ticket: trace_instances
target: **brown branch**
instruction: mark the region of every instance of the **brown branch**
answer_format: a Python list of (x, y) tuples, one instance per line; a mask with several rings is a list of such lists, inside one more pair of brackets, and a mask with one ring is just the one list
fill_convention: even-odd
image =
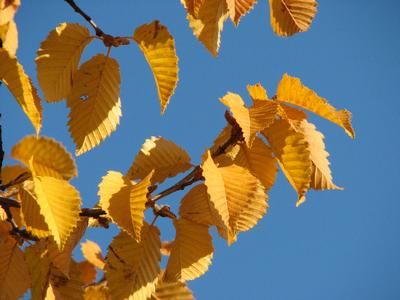
[[(1, 173), (2, 167), (4, 156), (3, 144), (2, 139), (2, 128), (0, 123), (0, 171)], [(0, 176), (0, 186), (2, 183), (2, 176)], [(0, 113), (0, 117), (1, 119), (1, 115)]]

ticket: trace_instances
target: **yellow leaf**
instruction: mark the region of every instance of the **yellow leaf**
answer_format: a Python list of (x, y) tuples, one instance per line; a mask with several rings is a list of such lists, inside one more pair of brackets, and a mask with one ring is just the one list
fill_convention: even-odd
[(220, 45), (220, 35), (223, 28), (223, 25), (228, 15), (226, 1), (216, 0), (206, 0), (200, 8), (196, 16), (190, 14), (186, 15), (189, 22), (189, 25), (192, 29), (194, 34), (203, 44), (211, 53), (213, 56), (217, 56)]
[(85, 300), (111, 300), (108, 287), (104, 284), (99, 284), (97, 285), (92, 285), (85, 288), (85, 292), (84, 297)]
[(154, 292), (160, 270), (159, 264), (161, 259), (160, 248), (160, 233), (158, 229), (145, 223), (140, 244), (123, 231), (117, 236), (113, 240), (109, 247), (109, 251), (106, 257), (105, 276), (107, 280), (111, 298), (116, 299), (145, 300)]
[(202, 275), (207, 271), (212, 259), (214, 250), (213, 248), (211, 236), (208, 231), (208, 226), (195, 223), (184, 219), (174, 220), (174, 225), (176, 229), (176, 235), (166, 269), (164, 276), (164, 280), (168, 282), (184, 281), (196, 279)]
[(81, 250), (86, 260), (96, 267), (102, 270), (104, 269), (105, 262), (101, 252), (101, 249), (98, 244), (92, 241), (88, 240), (87, 240), (83, 243), (81, 243)]
[(6, 49), (13, 57), (14, 55), (15, 57), (18, 46), (18, 32), (16, 24), (13, 19), (11, 21), (5, 24), (1, 25), (0, 26), (0, 39), (2, 43), (2, 48)]
[(161, 183), (169, 177), (173, 177), (182, 172), (186, 171), (193, 166), (190, 163), (190, 157), (185, 150), (174, 143), (161, 137), (152, 137), (146, 140), (136, 157), (127, 174), (130, 180), (142, 179), (146, 176), (154, 169), (154, 173), (151, 179), (151, 184)]
[(228, 238), (229, 245), (236, 240), (237, 233), (251, 229), (262, 217), (266, 213), (267, 207), (267, 197), (265, 193), (264, 188), (260, 181), (255, 177), (245, 168), (235, 165), (218, 168), (215, 164), (208, 151), (203, 160), (202, 168), (206, 186), (210, 201), (210, 206), (213, 217), (218, 221), (218, 227), (224, 229), (226, 233), (224, 237)]
[(226, 0), (227, 5), (231, 20), (234, 22), (235, 26), (238, 26), (241, 17), (248, 13), (253, 7), (257, 0)]
[(183, 198), (180, 205), (179, 213), (181, 218), (185, 219), (201, 224), (210, 226), (219, 224), (214, 220), (211, 210), (206, 186), (203, 183), (192, 188)]
[(17, 299), (23, 296), (28, 289), (30, 285), (30, 278), (27, 265), (25, 261), (24, 254), (19, 248), (17, 242), (9, 240), (5, 242), (0, 242), (0, 299)]
[(247, 85), (247, 89), (249, 94), (253, 101), (264, 101), (268, 100), (268, 97), (266, 89), (259, 83), (258, 83), (254, 85)]
[(190, 289), (189, 289), (185, 283), (177, 281), (178, 282), (164, 282), (161, 277), (156, 285), (156, 289), (152, 296), (149, 300), (195, 300)]
[(25, 256), (31, 278), (31, 300), (41, 300), (45, 298), (47, 286), (48, 285), (50, 269), (50, 262), (47, 256), (47, 252), (44, 240), (42, 240), (30, 246), (25, 248)]
[(142, 229), (144, 218), (145, 205), (147, 201), (148, 188), (150, 185), (150, 180), (153, 172), (150, 172), (139, 184), (133, 184), (129, 179), (118, 172), (113, 171), (109, 171), (107, 175), (103, 177), (102, 181), (99, 185), (99, 192), (100, 200), (99, 204), (102, 209), (106, 211), (111, 220), (128, 233), (136, 240), (140, 242)]
[(307, 31), (311, 24), (314, 18), (317, 11), (317, 2), (314, 0), (270, 0), (270, 17), (271, 25), (273, 30), (277, 35), (284, 36), (290, 36), (294, 34), (299, 32), (303, 32)]
[(300, 123), (299, 128), (304, 135), (305, 139), (309, 145), (310, 156), (312, 161), (311, 178), (310, 186), (312, 189), (321, 190), (329, 189), (338, 190), (342, 190), (343, 188), (337, 186), (333, 183), (332, 178), (331, 171), (329, 166), (330, 164), (328, 160), (329, 153), (325, 149), (324, 138), (323, 134), (316, 130), (316, 127), (312, 124), (305, 120)]
[(34, 186), (34, 191), (36, 195), (38, 203), (40, 207), (40, 211), (44, 218), (52, 234), (52, 235), (60, 250), (62, 250), (68, 238), (72, 231), (77, 225), (79, 219), (80, 205), (80, 199), (79, 192), (71, 185), (66, 181), (46, 176), (38, 176), (33, 178)]
[(350, 137), (354, 138), (355, 134), (351, 124), (351, 113), (344, 109), (340, 110), (336, 110), (333, 106), (329, 104), (327, 100), (319, 96), (312, 90), (302, 84), (299, 78), (292, 77), (286, 74), (284, 74), (278, 86), (277, 95), (278, 100), (282, 101), (304, 108), (342, 127)]
[(1, 180), (3, 185), (7, 185), (14, 181), (15, 179), (20, 178), (24, 175), (24, 178), (28, 177), (30, 173), (28, 169), (25, 167), (21, 165), (6, 165), (8, 166), (3, 166), (1, 170)]
[(18, 63), (17, 59), (10, 54), (7, 50), (0, 49), (0, 79), (9, 89), (24, 112), (28, 117), (35, 129), (37, 134), (39, 133), (41, 127), (42, 115), (42, 108), (40, 99), (35, 88), (32, 84), (31, 79), (26, 75), (22, 66)]
[(96, 280), (97, 272), (97, 271), (94, 265), (87, 261), (83, 261), (78, 263), (78, 268), (80, 272), (80, 278), (82, 282), (86, 285), (91, 284)]
[(296, 127), (298, 122), (304, 120), (308, 118), (306, 113), (303, 111), (285, 104), (283, 103), (279, 103), (278, 107), (279, 113), (282, 118), (286, 119), (291, 123), (292, 127)]
[(153, 73), (155, 80), (161, 106), (161, 114), (163, 114), (176, 87), (178, 79), (178, 58), (176, 54), (175, 43), (173, 38), (166, 27), (158, 22), (160, 21), (155, 21), (149, 24), (145, 24), (137, 28), (134, 33), (133, 38), (141, 49)]
[(48, 286), (46, 293), (45, 300), (55, 300), (62, 299), (61, 295), (60, 295), (55, 287), (52, 286), (54, 285), (50, 283)]
[(83, 300), (84, 289), (83, 288), (85, 284), (82, 278), (81, 270), (78, 263), (71, 261), (71, 269), (68, 277), (66, 276), (55, 268), (51, 268), (50, 275), (50, 284), (56, 295), (58, 294), (60, 298), (55, 298), (58, 299), (79, 300)]
[(20, 0), (0, 0), (0, 25), (2, 25), (11, 21), (14, 17), (16, 12), (20, 5)]
[(67, 99), (67, 105), (70, 109), (68, 126), (72, 137), (77, 147), (76, 151), (76, 155), (80, 155), (88, 151), (98, 145), (116, 129), (121, 115), (121, 104), (119, 96), (120, 90), (120, 72), (118, 63), (115, 59), (99, 54), (82, 64), (74, 77), (74, 81), (71, 92)]
[(265, 101), (254, 107), (247, 108), (244, 103), (241, 97), (237, 94), (232, 93), (228, 93), (220, 100), (223, 104), (229, 107), (232, 112), (233, 116), (241, 128), (247, 145), (250, 147), (257, 133), (272, 124), (275, 119), (276, 114), (277, 110), (277, 105), (274, 103), (269, 101)]
[(73, 81), (83, 49), (93, 40), (88, 29), (79, 24), (74, 24), (62, 23), (55, 29), (51, 31), (47, 37), (41, 44), (36, 56), (37, 73), (39, 84), (43, 92), (45, 100), (49, 102), (57, 102), (67, 97), (71, 90)]
[(40, 176), (50, 176), (55, 178), (68, 180), (76, 176), (77, 176), (77, 170), (73, 159), (70, 153), (66, 150), (62, 144), (54, 140), (54, 139), (41, 136), (40, 137), (32, 136), (27, 136), (12, 148), (11, 153), (11, 157), (20, 161), (27, 166), (32, 166), (31, 172), (35, 175)]
[(188, 13), (196, 17), (198, 16), (199, 11), (203, 4), (204, 4), (205, 0), (181, 0), (182, 3), (186, 9)]
[(263, 132), (263, 134), (267, 139), (283, 172), (290, 183), (297, 192), (298, 196), (297, 206), (305, 201), (305, 195), (310, 186), (311, 174), (311, 165), (312, 165), (309, 148), (309, 145), (303, 134), (295, 131), (287, 120), (282, 119), (277, 121)]

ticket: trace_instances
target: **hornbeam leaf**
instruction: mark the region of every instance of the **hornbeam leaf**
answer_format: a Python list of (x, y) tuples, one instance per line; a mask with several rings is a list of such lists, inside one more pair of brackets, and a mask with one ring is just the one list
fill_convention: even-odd
[(351, 113), (344, 109), (340, 110), (336, 110), (333, 106), (329, 104), (327, 100), (319, 96), (312, 90), (302, 84), (299, 78), (292, 77), (286, 74), (284, 74), (278, 86), (277, 95), (278, 100), (286, 102), (308, 110), (342, 127), (349, 136), (353, 138), (356, 136), (351, 124)]
[(41, 127), (42, 117), (42, 108), (39, 96), (38, 97), (37, 91), (33, 85), (30, 78), (26, 75), (22, 66), (18, 62), (16, 58), (11, 55), (6, 49), (0, 49), (0, 79), (8, 88), (13, 95), (20, 106), (31, 122), (36, 131), (37, 135), (39, 132)]
[(74, 77), (72, 89), (67, 99), (67, 104), (70, 109), (68, 126), (72, 137), (77, 147), (76, 151), (76, 155), (80, 155), (88, 151), (98, 145), (116, 129), (121, 115), (121, 105), (119, 96), (120, 90), (120, 72), (118, 63), (115, 59), (99, 54), (82, 64)]
[(177, 281), (178, 282), (166, 282), (160, 278), (156, 286), (156, 289), (149, 300), (195, 300), (191, 290), (187, 286), (185, 283)]
[(329, 153), (325, 150), (324, 137), (322, 133), (316, 130), (315, 126), (305, 120), (303, 120), (298, 127), (304, 135), (305, 139), (309, 145), (309, 149), (312, 162), (310, 187), (313, 189), (320, 190), (330, 189), (335, 190), (342, 190), (343, 188), (337, 186), (333, 183), (332, 178), (331, 171), (329, 166), (330, 164), (328, 160)]
[(86, 283), (82, 280), (82, 276), (79, 264), (74, 261), (71, 261), (71, 269), (68, 276), (66, 276), (61, 272), (55, 268), (51, 268), (50, 273), (50, 282), (49, 287), (51, 286), (53, 290), (55, 295), (60, 295), (57, 297), (54, 298), (56, 299), (81, 300), (85, 299), (83, 298), (84, 290), (83, 288)]
[(0, 25), (2, 25), (11, 21), (14, 17), (16, 12), (20, 5), (20, 0), (0, 0)]
[(111, 300), (108, 287), (103, 283), (104, 284), (91, 285), (86, 287), (85, 290), (84, 299), (87, 300)]
[(255, 226), (266, 212), (268, 206), (264, 188), (260, 181), (255, 177), (245, 168), (234, 164), (224, 167), (217, 167), (212, 158), (208, 151), (203, 159), (202, 168), (208, 195), (209, 195), (211, 211), (213, 216), (218, 222), (217, 226), (225, 231), (224, 237), (228, 239), (229, 245), (236, 240), (237, 233), (248, 230)]
[(79, 62), (82, 52), (87, 45), (92, 41), (93, 37), (90, 37), (90, 33), (87, 28), (79, 24), (62, 23), (49, 33), (47, 37), (41, 44), (36, 56), (37, 73), (39, 84), (44, 94), (45, 100), (49, 102), (57, 102), (67, 97), (71, 91), (73, 79), (77, 70)]
[(32, 167), (31, 171), (34, 175), (41, 176), (48, 176), (60, 179), (68, 180), (78, 175), (75, 163), (70, 153), (66, 150), (62, 144), (54, 140), (54, 139), (41, 136), (40, 137), (32, 136), (27, 136), (12, 148), (11, 153), (11, 157), (20, 161), (26, 165)]
[(86, 260), (96, 267), (102, 270), (104, 269), (105, 263), (104, 259), (101, 252), (101, 249), (98, 244), (92, 241), (88, 240), (87, 240), (83, 243), (81, 243), (81, 250)]
[(265, 101), (254, 107), (247, 108), (244, 103), (241, 97), (237, 94), (229, 93), (219, 100), (224, 104), (229, 107), (232, 112), (233, 116), (241, 128), (247, 145), (250, 147), (257, 133), (272, 124), (275, 119), (276, 114), (277, 110), (277, 105), (274, 103), (269, 101)]
[(114, 238), (109, 247), (109, 251), (106, 257), (105, 276), (107, 280), (111, 298), (117, 300), (122, 299), (141, 300), (145, 300), (154, 292), (160, 270), (159, 264), (161, 259), (160, 248), (160, 233), (158, 229), (145, 223), (140, 243), (139, 243), (122, 230), (119, 235)]
[(191, 15), (190, 13), (186, 16), (189, 22), (189, 26), (193, 29), (193, 33), (203, 44), (211, 53), (213, 56), (217, 56), (220, 45), (220, 37), (223, 25), (228, 16), (226, 1), (216, 0), (206, 0), (201, 6), (199, 10), (197, 15)]
[(303, 32), (307, 31), (311, 24), (317, 12), (317, 2), (314, 0), (270, 0), (270, 20), (272, 28), (275, 33), (280, 36), (290, 36), (294, 34), (299, 32)]
[(184, 219), (174, 220), (174, 225), (176, 229), (176, 236), (172, 246), (171, 252), (163, 279), (167, 282), (185, 281), (195, 279), (207, 272), (213, 256), (213, 251), (212, 238), (208, 231), (208, 226), (192, 222)]
[(24, 253), (20, 250), (16, 241), (10, 240), (2, 242), (0, 240), (0, 299), (18, 299), (23, 296), (28, 289), (30, 285), (30, 277), (27, 264), (24, 257)]
[(254, 85), (247, 85), (247, 89), (249, 94), (253, 101), (264, 101), (268, 100), (268, 97), (266, 89), (259, 83), (258, 83)]
[(146, 208), (148, 189), (153, 172), (150, 172), (139, 184), (133, 184), (129, 179), (118, 172), (113, 171), (109, 171), (107, 175), (102, 178), (102, 181), (99, 185), (99, 192), (100, 200), (99, 204), (102, 209), (106, 211), (111, 220), (128, 233), (136, 240), (140, 242), (144, 217), (144, 212)]
[(66, 181), (46, 176), (37, 176), (33, 178), (34, 185), (34, 189), (40, 209), (41, 214), (43, 215), (46, 222), (59, 249), (62, 250), (68, 238), (72, 231), (77, 225), (79, 219), (80, 205), (80, 199), (79, 192), (71, 185)]
[(1, 180), (3, 185), (8, 185), (8, 184), (24, 174), (27, 173), (27, 175), (31, 173), (29, 171), (25, 166), (19, 165), (6, 165), (8, 166), (3, 166), (1, 170)]
[(184, 6), (186, 8), (187, 12), (193, 16), (197, 17), (200, 9), (204, 3), (206, 1), (204, 0), (181, 0), (181, 2)]
[(136, 157), (127, 174), (130, 180), (142, 179), (146, 176), (154, 169), (154, 173), (151, 179), (151, 184), (161, 183), (169, 177), (173, 177), (182, 172), (186, 171), (192, 167), (190, 157), (185, 150), (174, 143), (161, 137), (152, 137), (146, 140)]
[(151, 23), (143, 25), (137, 28), (134, 33), (133, 38), (136, 42), (143, 53), (153, 73), (155, 80), (161, 106), (161, 114), (163, 114), (176, 87), (178, 79), (178, 58), (176, 54), (175, 43), (173, 38), (166, 27), (160, 24), (158, 20)]
[(298, 196), (297, 206), (304, 202), (306, 193), (310, 187), (312, 162), (310, 156), (309, 145), (302, 133), (296, 132), (288, 121), (284, 119), (279, 119), (262, 133), (267, 139), (283, 172), (290, 183), (297, 192)]
[(82, 282), (84, 282), (85, 285), (93, 284), (96, 279), (97, 273), (96, 267), (94, 265), (87, 261), (83, 261), (78, 263), (78, 267), (80, 272), (80, 278)]
[(3, 44), (2, 43), (3, 48), (7, 50), (12, 56), (16, 56), (16, 52), (18, 47), (18, 33), (17, 26), (14, 20), (12, 20), (6, 24), (0, 25), (0, 38)]
[(231, 20), (234, 22), (235, 26), (239, 26), (240, 18), (249, 12), (253, 7), (257, 1), (258, 0), (226, 0)]

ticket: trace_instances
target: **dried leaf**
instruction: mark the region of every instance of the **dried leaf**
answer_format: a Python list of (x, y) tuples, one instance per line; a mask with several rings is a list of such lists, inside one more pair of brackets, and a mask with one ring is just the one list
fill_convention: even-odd
[(172, 250), (173, 242), (174, 241), (165, 241), (161, 242), (161, 244), (160, 253), (165, 256), (170, 256), (171, 250)]
[(270, 0), (270, 17), (271, 25), (273, 30), (277, 35), (284, 36), (290, 36), (294, 34), (299, 32), (303, 32), (307, 31), (311, 24), (317, 12), (317, 2), (314, 0)]
[(75, 163), (70, 153), (66, 150), (62, 144), (54, 140), (54, 139), (41, 136), (40, 137), (32, 136), (27, 136), (14, 146), (11, 151), (11, 157), (20, 161), (26, 165), (32, 167), (31, 171), (34, 175), (41, 176), (50, 176), (55, 178), (68, 180), (78, 175)]
[(122, 115), (121, 108), (121, 104), (119, 96), (120, 92), (120, 75), (119, 64), (115, 59), (99, 54), (82, 64), (74, 77), (74, 81), (71, 92), (67, 99), (67, 104), (70, 109), (68, 126), (71, 135), (76, 145), (76, 155), (80, 155), (90, 150), (99, 144), (114, 131), (119, 123), (120, 116)]
[(15, 57), (18, 46), (18, 33), (17, 26), (14, 20), (12, 20), (6, 24), (0, 25), (0, 39), (2, 42), (2, 48), (6, 49), (11, 55)]
[(351, 124), (351, 113), (344, 109), (340, 110), (336, 110), (333, 106), (329, 104), (327, 100), (319, 96), (312, 90), (302, 84), (299, 78), (292, 77), (286, 74), (284, 74), (279, 84), (277, 91), (277, 96), (278, 100), (282, 101), (301, 107), (310, 111), (342, 127), (349, 136), (353, 138), (356, 136)]
[(187, 17), (189, 24), (193, 31), (193, 33), (203, 44), (211, 53), (213, 56), (217, 56), (220, 45), (220, 35), (223, 28), (223, 25), (228, 16), (226, 1), (216, 0), (206, 0), (200, 8), (197, 15), (188, 14)]
[(35, 88), (32, 84), (31, 79), (26, 75), (22, 66), (18, 63), (17, 59), (10, 54), (7, 50), (0, 49), (0, 79), (8, 88), (15, 98), (16, 100), (30, 120), (35, 129), (37, 134), (39, 133), (41, 127), (42, 117), (42, 108), (40, 99)]
[(189, 14), (193, 15), (193, 16), (197, 17), (200, 9), (204, 3), (206, 1), (204, 0), (181, 0), (181, 2), (184, 6)]
[(195, 300), (191, 290), (189, 289), (185, 283), (177, 281), (178, 282), (164, 282), (161, 277), (156, 285), (156, 289), (149, 300)]
[(178, 80), (178, 58), (176, 54), (175, 43), (173, 38), (166, 27), (158, 22), (157, 20), (149, 24), (144, 24), (136, 29), (133, 37), (143, 53), (153, 73), (155, 80), (159, 97), (161, 108), (161, 114), (163, 114), (176, 87)]
[(107, 175), (103, 177), (102, 181), (99, 186), (99, 192), (100, 200), (99, 204), (102, 209), (105, 210), (114, 223), (131, 235), (136, 240), (140, 243), (142, 226), (143, 226), (145, 206), (147, 199), (148, 189), (153, 172), (150, 172), (139, 184), (134, 184), (125, 176), (118, 172), (113, 171), (109, 171)]
[(98, 244), (92, 241), (88, 240), (87, 240), (83, 243), (81, 243), (81, 250), (86, 260), (96, 267), (102, 270), (104, 269), (105, 262), (101, 252), (101, 249)]
[(250, 96), (254, 102), (257, 101), (264, 101), (268, 100), (268, 97), (266, 89), (259, 83), (258, 83), (254, 85), (247, 85), (247, 89)]
[(253, 7), (257, 1), (258, 0), (226, 0), (227, 5), (231, 20), (234, 22), (235, 26), (239, 26), (240, 18), (249, 12)]
[(146, 140), (136, 157), (127, 174), (130, 180), (142, 179), (146, 176), (154, 169), (154, 173), (151, 179), (151, 184), (161, 183), (170, 177), (173, 177), (182, 172), (186, 171), (193, 166), (190, 163), (190, 157), (185, 150), (174, 143), (161, 137), (152, 137)]
[(0, 0), (0, 25), (2, 25), (11, 21), (14, 17), (20, 5), (20, 0)]
[(96, 280), (97, 272), (97, 271), (94, 265), (87, 261), (81, 261), (83, 262), (79, 262), (77, 266), (80, 272), (80, 280), (86, 285), (91, 284)]
[(92, 285), (85, 288), (85, 292), (84, 297), (85, 300), (111, 300), (108, 287), (104, 284), (99, 284), (97, 285)]
[(8, 166), (3, 166), (1, 170), (1, 180), (3, 185), (7, 185), (11, 182), (20, 177), (24, 174), (26, 173), (30, 173), (28, 169), (25, 167), (21, 165), (6, 165)]
[(89, 30), (85, 27), (79, 24), (62, 23), (49, 33), (46, 39), (41, 44), (36, 56), (37, 73), (39, 84), (44, 94), (45, 100), (49, 102), (57, 102), (67, 97), (71, 90), (74, 77), (77, 70), (81, 55), (84, 49), (92, 40)]
[(168, 282), (184, 281), (196, 279), (202, 275), (207, 271), (212, 259), (214, 250), (213, 248), (211, 236), (208, 231), (208, 226), (195, 223), (184, 219), (174, 220), (174, 225), (176, 229), (176, 235), (166, 269), (164, 276), (164, 280)]
[(115, 237), (109, 247), (109, 251), (106, 257), (105, 275), (107, 280), (111, 298), (117, 300), (122, 299), (141, 300), (145, 300), (154, 292), (160, 270), (159, 264), (161, 259), (160, 248), (160, 233), (158, 229), (145, 223), (141, 242), (139, 243), (123, 231)]
[(37, 176), (33, 178), (34, 186), (34, 191), (36, 195), (38, 203), (40, 207), (40, 211), (44, 218), (60, 250), (62, 250), (68, 238), (72, 231), (77, 225), (79, 219), (80, 205), (80, 199), (79, 192), (71, 185), (66, 181), (46, 176)]
[(58, 270), (54, 268), (51, 268), (50, 277), (50, 283), (56, 295), (60, 295), (58, 299), (79, 300), (83, 300), (84, 291), (83, 287), (85, 284), (82, 278), (81, 270), (78, 263), (71, 261), (71, 270), (68, 277), (67, 277), (62, 273)]

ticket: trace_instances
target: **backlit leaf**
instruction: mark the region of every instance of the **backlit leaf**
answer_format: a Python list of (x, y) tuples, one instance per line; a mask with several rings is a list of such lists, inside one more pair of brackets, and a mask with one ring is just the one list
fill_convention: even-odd
[(207, 271), (212, 259), (214, 250), (213, 248), (211, 236), (208, 231), (208, 226), (199, 224), (185, 219), (181, 219), (179, 220), (174, 220), (174, 224), (176, 231), (176, 236), (172, 246), (171, 254), (168, 261), (164, 276), (164, 280), (168, 282), (184, 281), (196, 279), (202, 275)]
[(82, 282), (86, 285), (91, 284), (96, 280), (97, 272), (96, 268), (94, 265), (87, 261), (83, 261), (78, 263), (78, 266), (77, 266), (80, 272), (80, 278)]
[(145, 223), (142, 236), (141, 242), (139, 243), (122, 230), (119, 235), (115, 237), (109, 247), (109, 251), (106, 257), (105, 275), (107, 280), (111, 298), (117, 300), (122, 299), (141, 300), (145, 300), (154, 292), (160, 270), (159, 264), (161, 259), (160, 248), (160, 233), (158, 229)]
[(70, 109), (68, 126), (71, 135), (76, 145), (76, 155), (80, 155), (88, 151), (98, 145), (116, 129), (121, 115), (121, 104), (119, 96), (120, 92), (120, 72), (118, 63), (115, 59), (99, 54), (82, 64), (74, 77), (74, 81), (71, 92), (67, 99), (67, 104)]
[(204, 4), (205, 0), (181, 0), (182, 3), (186, 9), (188, 13), (196, 17), (197, 17), (200, 9), (203, 4)]
[(188, 14), (187, 17), (189, 24), (193, 31), (193, 33), (203, 44), (211, 53), (212, 55), (217, 56), (220, 45), (220, 37), (223, 25), (228, 16), (226, 1), (216, 0), (206, 0), (200, 8), (197, 15)]
[(54, 268), (51, 268), (50, 277), (50, 284), (56, 295), (60, 297), (55, 299), (82, 300), (84, 300), (83, 295), (84, 291), (83, 288), (85, 284), (81, 277), (82, 276), (81, 271), (79, 264), (74, 261), (71, 261), (71, 269), (69, 275), (70, 276), (66, 276), (58, 270)]
[(283, 36), (290, 36), (298, 32), (303, 32), (307, 31), (311, 24), (314, 18), (317, 11), (317, 2), (314, 0), (270, 0), (270, 20), (273, 31), (278, 35)]
[(233, 21), (236, 26), (240, 23), (240, 18), (249, 12), (253, 7), (257, 0), (226, 0), (227, 5), (231, 20)]
[(195, 300), (191, 290), (187, 286), (185, 283), (177, 281), (178, 282), (166, 282), (161, 279), (157, 283), (155, 291), (150, 299), (151, 300)]
[(264, 101), (268, 100), (268, 97), (266, 89), (259, 83), (258, 83), (254, 85), (247, 85), (247, 89), (249, 94), (253, 101)]
[(62, 144), (54, 140), (54, 139), (41, 136), (40, 137), (32, 136), (27, 136), (12, 148), (11, 153), (11, 157), (20, 161), (27, 166), (33, 166), (31, 171), (34, 175), (41, 176), (50, 176), (55, 178), (68, 180), (76, 176), (77, 176), (77, 170), (73, 159), (70, 153), (66, 150)]
[(99, 203), (102, 209), (106, 211), (111, 220), (128, 233), (139, 242), (141, 238), (141, 231), (143, 226), (145, 205), (147, 201), (148, 188), (150, 185), (150, 180), (153, 173), (151, 171), (139, 184), (133, 184), (129, 179), (118, 172), (113, 171), (109, 171), (107, 175), (103, 177), (102, 181), (99, 186), (99, 191), (100, 201)]
[(140, 26), (135, 30), (133, 38), (139, 46), (149, 64), (154, 76), (161, 105), (161, 113), (163, 114), (169, 102), (170, 98), (173, 94), (178, 80), (178, 58), (176, 54), (175, 43), (173, 38), (166, 27), (155, 20), (154, 22)]
[(46, 176), (38, 176), (33, 178), (34, 184), (34, 191), (36, 195), (38, 203), (40, 207), (40, 211), (44, 218), (60, 250), (64, 247), (65, 243), (72, 231), (77, 225), (79, 219), (80, 205), (80, 199), (79, 192), (71, 185), (66, 181)]
[(35, 88), (32, 84), (31, 79), (26, 75), (22, 66), (18, 63), (17, 59), (10, 54), (7, 50), (0, 49), (0, 79), (9, 89), (24, 112), (28, 117), (35, 129), (37, 134), (40, 131), (42, 119), (42, 108), (40, 99)]
[(24, 178), (28, 177), (30, 173), (28, 169), (25, 167), (21, 165), (6, 165), (8, 166), (3, 166), (1, 170), (1, 180), (3, 185), (6, 185), (10, 183), (16, 179), (21, 177), (24, 176)]
[(14, 17), (16, 12), (20, 5), (20, 0), (0, 0), (0, 25), (10, 22)]
[(287, 120), (282, 119), (277, 121), (263, 132), (263, 134), (267, 139), (270, 144), (272, 149), (281, 168), (286, 177), (298, 194), (298, 199), (296, 207), (305, 201), (305, 195), (310, 186), (312, 161), (310, 156), (309, 145), (303, 134), (295, 131)]
[(14, 55), (15, 57), (18, 46), (18, 33), (17, 26), (14, 20), (12, 20), (6, 24), (0, 25), (0, 38), (2, 42), (2, 47), (8, 51), (13, 57)]
[(174, 143), (161, 137), (152, 137), (146, 140), (136, 157), (127, 174), (130, 180), (142, 179), (146, 176), (154, 169), (154, 173), (151, 179), (151, 184), (161, 183), (169, 177), (173, 177), (182, 172), (186, 171), (193, 166), (190, 163), (190, 157), (185, 150)]
[(108, 287), (104, 284), (99, 284), (97, 285), (92, 285), (85, 288), (85, 292), (84, 297), (85, 300), (111, 300)]
[(101, 249), (98, 244), (92, 241), (88, 240), (87, 240), (83, 243), (81, 243), (81, 250), (86, 260), (96, 267), (102, 270), (104, 268), (105, 262), (101, 252)]
[(38, 51), (36, 60), (37, 68), (37, 73), (39, 84), (44, 94), (45, 100), (49, 102), (54, 102), (59, 101), (67, 97), (71, 91), (74, 75), (78, 67), (79, 61), (83, 50), (92, 40), (89, 30), (85, 27), (79, 24), (62, 23), (55, 29), (50, 32), (46, 39), (42, 42)]
[(278, 86), (277, 95), (278, 100), (286, 102), (294, 105), (299, 106), (312, 112), (342, 127), (349, 136), (353, 138), (356, 136), (351, 124), (351, 113), (344, 109), (340, 110), (336, 110), (333, 106), (329, 104), (327, 100), (319, 96), (312, 90), (302, 84), (299, 78), (294, 77), (284, 74)]

